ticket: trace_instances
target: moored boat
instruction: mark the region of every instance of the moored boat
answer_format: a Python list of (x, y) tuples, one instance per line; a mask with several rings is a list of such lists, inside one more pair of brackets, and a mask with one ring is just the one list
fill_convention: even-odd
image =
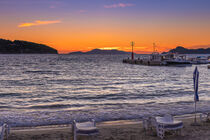
[(192, 64), (191, 62), (186, 59), (186, 55), (180, 55), (173, 53), (167, 53), (169, 54), (165, 54), (162, 59), (162, 61), (165, 61), (167, 66), (191, 66)]
[(194, 58), (190, 58), (189, 61), (191, 61), (192, 64), (206, 64), (210, 63), (210, 60), (205, 56), (198, 56)]
[(183, 60), (166, 60), (166, 65), (169, 66), (174, 65), (179, 66), (177, 65), (184, 66), (190, 66), (193, 64), (191, 62)]

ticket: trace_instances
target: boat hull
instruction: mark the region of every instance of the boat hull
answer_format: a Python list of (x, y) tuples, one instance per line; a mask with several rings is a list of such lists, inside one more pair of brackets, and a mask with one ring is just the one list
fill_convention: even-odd
[(166, 65), (169, 66), (193, 66), (191, 65), (193, 64), (188, 61), (166, 61)]

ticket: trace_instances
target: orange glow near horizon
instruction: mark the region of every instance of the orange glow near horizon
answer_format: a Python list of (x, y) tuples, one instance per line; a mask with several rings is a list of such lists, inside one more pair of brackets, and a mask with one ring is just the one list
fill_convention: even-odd
[[(50, 20), (53, 22), (39, 22), (43, 26), (33, 26), (25, 28), (18, 28), (17, 25), (22, 22), (11, 23), (13, 22), (2, 24), (1, 22), (0, 31), (1, 29), (0, 38), (14, 40), (24, 40), (47, 45), (57, 49), (59, 53), (67, 53), (77, 51), (81, 51), (85, 52), (94, 49), (98, 48), (105, 49), (116, 49), (131, 52), (131, 47), (130, 42), (133, 41), (135, 42), (134, 51), (136, 53), (151, 53), (153, 50), (153, 43), (156, 43), (158, 52), (168, 51), (178, 46), (182, 46), (188, 48), (197, 48), (202, 45), (202, 47), (208, 47), (210, 43), (209, 39), (210, 33), (209, 24), (205, 23), (194, 22), (191, 24), (187, 24), (188, 22), (183, 21), (179, 23), (175, 23), (172, 21), (167, 21), (163, 22), (162, 19), (156, 19), (155, 27), (151, 20), (142, 22), (141, 20), (136, 20), (133, 22), (129, 22), (129, 19), (120, 19), (119, 21), (111, 17), (102, 19), (97, 19), (95, 18), (91, 19), (84, 17), (81, 19), (75, 16), (75, 20), (71, 21), (65, 20), (56, 25), (52, 23), (58, 23), (56, 20)], [(89, 21), (88, 24), (85, 22)], [(200, 28), (196, 27), (199, 25)]]
[(135, 0), (127, 2), (118, 1), (96, 0), (91, 1), (77, 0), (79, 1), (67, 0), (60, 1), (54, 0), (35, 0), (29, 0), (25, 1), (21, 0), (15, 0), (11, 1), (4, 1), (0, 2), (0, 16), (1, 20), (0, 25), (0, 38), (12, 40), (24, 40), (47, 45), (56, 49), (61, 53), (67, 53), (77, 51), (81, 51), (85, 52), (96, 48), (107, 49), (116, 49), (131, 52), (131, 47), (130, 42), (135, 41), (134, 52), (137, 53), (151, 53), (153, 50), (153, 43), (156, 43), (158, 52), (168, 51), (178, 46), (182, 46), (188, 48), (197, 48), (201, 47), (205, 48), (210, 47), (210, 42), (209, 38), (210, 34), (210, 17), (209, 1), (202, 2), (194, 0), (190, 5), (188, 1), (179, 0), (168, 2), (170, 1), (159, 1), (155, 0), (145, 1), (139, 1)]
[(97, 49), (104, 50), (118, 50), (120, 48), (118, 47), (105, 47), (103, 48), (99, 48)]

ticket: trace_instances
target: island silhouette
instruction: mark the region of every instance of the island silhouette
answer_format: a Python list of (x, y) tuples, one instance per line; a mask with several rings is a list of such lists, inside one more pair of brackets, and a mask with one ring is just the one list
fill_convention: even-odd
[(188, 49), (181, 46), (177, 46), (175, 49), (171, 49), (169, 52), (163, 52), (163, 55), (165, 53), (169, 53), (170, 52), (171, 53), (186, 54), (210, 54), (210, 48), (205, 48), (207, 49), (203, 48), (193, 49)]
[(3, 39), (0, 39), (0, 54), (58, 54), (58, 51), (55, 49), (46, 45), (45, 45), (31, 42), (19, 40), (12, 41)]
[[(55, 49), (49, 46), (32, 42), (20, 40), (15, 40), (13, 41), (4, 39), (0, 39), (0, 54), (58, 54), (58, 51)], [(71, 55), (93, 54), (110, 55), (122, 55), (131, 54), (131, 52), (128, 52), (120, 50), (115, 49), (109, 50), (97, 49), (93, 49), (93, 50), (85, 52), (78, 51), (69, 53)], [(181, 46), (178, 46), (174, 49), (172, 49), (167, 52), (163, 52), (163, 54), (166, 53), (170, 53), (187, 54), (210, 54), (210, 48), (189, 49), (188, 49)]]
[(116, 55), (114, 54), (120, 55), (129, 54), (132, 52), (128, 52), (117, 50), (118, 49), (107, 50), (97, 49), (93, 49), (93, 50), (86, 52), (76, 51), (78, 52), (72, 52), (68, 54), (72, 55), (76, 55), (89, 54), (97, 54), (112, 55)]
[[(110, 50), (94, 49), (93, 50), (85, 52), (78, 51), (69, 53), (71, 55), (79, 55), (88, 54), (88, 55), (92, 54), (96, 54), (111, 55), (120, 55), (129, 54), (130, 56), (131, 52), (127, 52), (115, 49)], [(169, 53), (187, 54), (210, 54), (210, 48), (204, 49), (206, 48), (192, 49), (188, 49), (181, 46), (178, 46), (174, 49), (172, 49), (167, 52), (163, 52), (162, 54)]]

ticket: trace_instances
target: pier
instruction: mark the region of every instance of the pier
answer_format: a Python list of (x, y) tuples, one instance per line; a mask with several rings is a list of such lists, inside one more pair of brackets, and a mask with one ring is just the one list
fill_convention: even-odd
[(134, 56), (134, 51), (133, 53), (134, 47), (134, 42), (131, 42), (132, 49), (131, 58), (123, 59), (123, 63), (132, 64), (140, 65), (155, 66), (192, 66), (192, 64), (206, 64), (210, 63), (210, 62), (209, 58), (198, 57), (194, 58), (187, 58), (187, 56), (183, 54), (179, 54), (170, 52), (165, 54), (161, 54), (156, 50), (156, 46), (154, 42), (153, 47), (154, 49), (152, 54), (151, 54), (146, 58), (141, 58), (135, 59)]
[(134, 42), (131, 42), (132, 51), (131, 55), (131, 59), (127, 58), (128, 59), (123, 59), (123, 63), (134, 64), (140, 65), (155, 66), (166, 66), (167, 63), (163, 61), (163, 56), (162, 56), (157, 52), (155, 48), (156, 48), (155, 42), (153, 45), (154, 52), (148, 57), (150, 58), (144, 59), (146, 58), (142, 59), (138, 58), (139, 59), (134, 59), (134, 51), (133, 53), (134, 47)]
[(161, 61), (153, 61), (149, 60), (137, 59), (123, 59), (123, 63), (133, 64), (140, 65), (155, 66), (165, 66), (168, 64)]

